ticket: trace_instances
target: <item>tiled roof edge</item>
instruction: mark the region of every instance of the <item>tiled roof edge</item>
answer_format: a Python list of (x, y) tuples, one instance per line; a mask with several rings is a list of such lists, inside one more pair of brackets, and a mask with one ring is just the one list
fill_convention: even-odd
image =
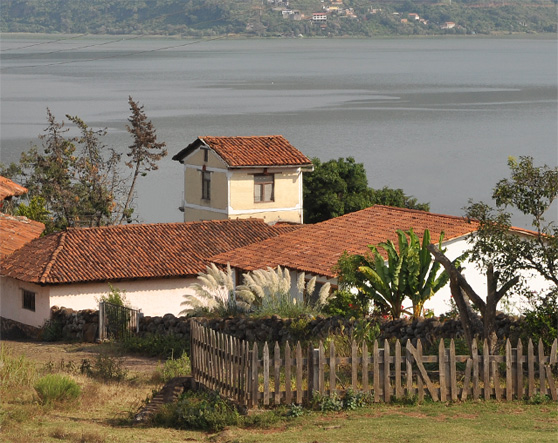
[(48, 280), (48, 276), (52, 268), (56, 261), (58, 255), (64, 248), (67, 231), (63, 231), (60, 236), (59, 241), (57, 248), (54, 251), (52, 255), (51, 259), (47, 264), (39, 280), (40, 283), (46, 283)]

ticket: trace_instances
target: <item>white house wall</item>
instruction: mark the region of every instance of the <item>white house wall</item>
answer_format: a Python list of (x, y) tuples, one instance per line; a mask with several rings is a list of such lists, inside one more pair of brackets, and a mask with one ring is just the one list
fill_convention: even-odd
[[(26, 283), (7, 277), (0, 277), (0, 316), (9, 319), (25, 324), (36, 327), (42, 326), (46, 320), (50, 318), (49, 288), (30, 283)], [(35, 311), (28, 310), (23, 308), (23, 290), (27, 290), (35, 293)]]
[[(175, 279), (160, 279), (116, 282), (112, 284), (125, 294), (126, 301), (133, 308), (140, 309), (145, 316), (162, 316), (168, 313), (178, 316), (184, 308), (180, 306), (184, 295), (194, 293), (189, 287), (195, 280), (191, 278), (187, 279)], [(91, 283), (87, 284), (60, 285), (51, 287), (50, 300), (51, 306), (62, 306), (77, 310), (98, 308), (98, 300), (109, 292), (108, 283)]]
[[(108, 283), (100, 283), (57, 285), (42, 286), (23, 282), (11, 278), (1, 277), (0, 316), (33, 326), (38, 327), (42, 326), (46, 320), (50, 318), (50, 307), (55, 306), (64, 307), (76, 310), (91, 309), (98, 309), (98, 300), (109, 292)], [(145, 316), (162, 316), (168, 313), (178, 316), (184, 308), (180, 305), (184, 300), (183, 295), (194, 293), (190, 286), (197, 279), (191, 278), (160, 279), (137, 281), (126, 281), (116, 282), (113, 286), (124, 292), (126, 299), (130, 306), (140, 309)], [(23, 289), (35, 292), (35, 312), (23, 308)]]
[[(486, 282), (486, 276), (476, 267), (475, 263), (469, 261), (465, 261), (461, 264), (464, 269), (463, 274), (470, 285), (483, 300), (486, 300), (487, 287)], [(432, 309), (437, 316), (450, 310), (451, 291), (450, 290), (449, 283), (424, 304), (426, 309)], [(497, 309), (513, 314), (519, 314), (526, 308), (526, 300), (517, 296), (506, 298), (500, 302)], [(464, 237), (455, 240), (446, 242), (443, 247), (447, 248), (446, 253), (447, 257), (453, 260), (460, 256), (466, 250), (470, 247)], [(541, 291), (548, 288), (549, 284), (541, 276), (528, 273), (520, 273), (528, 279), (530, 289), (534, 291)], [(405, 307), (411, 303), (407, 300)]]

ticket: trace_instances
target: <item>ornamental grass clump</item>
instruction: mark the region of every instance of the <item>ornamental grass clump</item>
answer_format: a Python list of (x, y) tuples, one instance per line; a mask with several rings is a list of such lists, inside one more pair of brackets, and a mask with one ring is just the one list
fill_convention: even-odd
[(81, 392), (81, 389), (77, 383), (72, 379), (70, 377), (59, 374), (49, 374), (40, 378), (36, 383), (34, 387), (39, 399), (40, 404), (47, 406), (56, 403), (66, 402), (76, 400), (79, 396)]
[(317, 297), (314, 296), (316, 285), (316, 277), (312, 277), (307, 283), (304, 273), (300, 274), (297, 283), (297, 290), (296, 294), (291, 294), (291, 280), (289, 270), (278, 267), (277, 269), (257, 270), (243, 275), (244, 279), (244, 284), (236, 288), (237, 301), (249, 306), (249, 311), (259, 316), (264, 316), (276, 314), (282, 317), (293, 318), (303, 315), (319, 313), (330, 297), (330, 283), (325, 283), (321, 288)]
[(228, 264), (226, 271), (220, 269), (213, 263), (206, 267), (206, 272), (198, 274), (198, 282), (192, 285), (192, 288), (196, 293), (184, 295), (184, 301), (180, 304), (186, 308), (179, 313), (182, 315), (195, 315), (209, 313), (213, 313), (222, 316), (233, 315), (237, 313), (243, 312), (243, 304), (236, 301), (231, 267)]

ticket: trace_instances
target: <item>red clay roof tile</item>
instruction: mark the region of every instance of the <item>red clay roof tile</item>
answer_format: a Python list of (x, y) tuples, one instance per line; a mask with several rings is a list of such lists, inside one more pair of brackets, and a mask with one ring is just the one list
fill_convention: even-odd
[(143, 278), (156, 278), (193, 276), (205, 270), (210, 256), (276, 236), (285, 231), (285, 227), (276, 230), (259, 219), (245, 219), (183, 223), (128, 225), (94, 228), (76, 228), (53, 234), (34, 240), (0, 262), (0, 270), (2, 275), (29, 282), (47, 284), (68, 283)]
[(200, 137), (187, 147), (173, 157), (173, 160), (181, 161), (189, 154), (201, 146), (206, 145), (210, 147), (216, 154), (220, 156), (229, 167), (262, 167), (285, 166), (311, 166), (313, 162), (293, 146), (281, 135), (272, 135), (270, 136), (219, 137), (209, 136)]
[(16, 183), (5, 177), (0, 176), (0, 201), (14, 196), (19, 196), (23, 194), (27, 193), (27, 189), (24, 187)]
[(12, 253), (25, 245), (34, 239), (39, 237), (45, 228), (44, 224), (28, 219), (25, 217), (14, 217), (0, 212), (0, 259)]
[(367, 245), (375, 245), (390, 239), (397, 243), (396, 231), (413, 229), (420, 237), (425, 229), (429, 229), (433, 241), (437, 240), (441, 232), (445, 232), (444, 241), (457, 238), (476, 230), (476, 223), (471, 223), (460, 217), (436, 214), (420, 211), (376, 205), (372, 207), (313, 225), (305, 225), (300, 229), (265, 241), (212, 257), (211, 261), (221, 264), (230, 263), (231, 266), (247, 271), (270, 267), (274, 268), (279, 266), (329, 277), (336, 277), (333, 269), (343, 252), (364, 254), (369, 251)]

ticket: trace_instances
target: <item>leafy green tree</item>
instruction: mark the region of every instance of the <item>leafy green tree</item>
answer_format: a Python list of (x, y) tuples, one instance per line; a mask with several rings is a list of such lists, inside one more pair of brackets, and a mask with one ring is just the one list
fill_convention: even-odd
[(45, 206), (46, 203), (44, 198), (38, 195), (36, 195), (30, 199), (28, 204), (21, 202), (15, 211), (15, 215), (19, 216), (23, 216), (31, 220), (34, 220), (42, 223), (46, 225), (50, 222), (49, 213)]
[(157, 142), (156, 132), (151, 121), (147, 119), (143, 105), (140, 106), (130, 95), (128, 101), (132, 114), (128, 120), (131, 125), (127, 125), (127, 130), (133, 137), (133, 144), (129, 146), (129, 151), (127, 155), (131, 160), (125, 164), (133, 170), (131, 183), (128, 189), (127, 196), (122, 213), (121, 223), (125, 220), (130, 222), (133, 211), (132, 204), (134, 197), (135, 187), (137, 179), (140, 175), (145, 176), (147, 172), (159, 169), (158, 168), (157, 162), (167, 155), (164, 142)]
[(405, 195), (402, 189), (392, 189), (385, 187), (379, 190), (369, 188), (365, 169), (363, 163), (357, 163), (353, 157), (347, 157), (322, 163), (318, 158), (313, 158), (314, 172), (305, 174), (303, 187), (304, 209), (304, 219), (306, 223), (315, 223), (363, 209), (378, 204), (416, 209), (428, 211), (430, 206), (426, 203), (417, 203), (416, 199)]
[(312, 159), (314, 166), (314, 172), (305, 174), (303, 191), (304, 205), (304, 218), (307, 223), (315, 223), (369, 207), (373, 204), (372, 192), (368, 187), (366, 172), (362, 163), (356, 163), (353, 157), (348, 157), (323, 163), (317, 158)]
[[(430, 251), (435, 256), (435, 260), (443, 265), (450, 276), (450, 288), (458, 309), (467, 340), (471, 344), (474, 327), (480, 322), (472, 310), (470, 302), (480, 311), (484, 336), (489, 341), (491, 352), (495, 352), (497, 339), (495, 327), (496, 307), (505, 295), (521, 281), (519, 271), (535, 271), (549, 281), (549, 301), (556, 297), (558, 278), (558, 252), (557, 227), (554, 221), (546, 222), (544, 216), (558, 196), (558, 168), (551, 168), (545, 165), (540, 167), (534, 166), (532, 157), (520, 157), (519, 161), (513, 157), (507, 161), (511, 171), (511, 178), (499, 181), (494, 189), (493, 194), (498, 209), (494, 209), (483, 203), (470, 203), (467, 209), (467, 215), (480, 223), (477, 232), (468, 237), (471, 244), (471, 260), (477, 263), (478, 267), (486, 273), (487, 281), (487, 295), (485, 301), (472, 289), (458, 267), (450, 262), (445, 255), (432, 245), (428, 246)], [(527, 233), (510, 231), (510, 213), (504, 211), (509, 207), (514, 208), (531, 217), (535, 232)], [(524, 282), (524, 293), (530, 294), (528, 283)], [(537, 302), (536, 294), (531, 293), (532, 302)]]
[(132, 221), (134, 191), (137, 178), (157, 168), (156, 162), (166, 155), (163, 143), (157, 143), (155, 130), (143, 111), (130, 97), (132, 112), (128, 129), (135, 139), (128, 153), (131, 160), (125, 164), (134, 170), (129, 180), (123, 179), (119, 172), (121, 154), (103, 144), (102, 139), (106, 134), (106, 129), (94, 130), (86, 125), (79, 117), (66, 115), (67, 119), (79, 129), (79, 136), (68, 137), (65, 122), (58, 122), (53, 114), (47, 109), (48, 126), (39, 137), (42, 143), (42, 151), (36, 145), (22, 155), (18, 164), (13, 163), (8, 166), (0, 165), (0, 174), (19, 182), (28, 189), (27, 200), (17, 206), (13, 203), (6, 206), (6, 211), (45, 223), (45, 234), (71, 227), (88, 227), (109, 225)]
[[(506, 277), (512, 276), (519, 270), (533, 271), (539, 274), (554, 285), (558, 287), (558, 225), (555, 219), (547, 221), (545, 217), (552, 205), (558, 198), (558, 167), (534, 166), (532, 157), (525, 156), (518, 159), (509, 157), (508, 162), (512, 177), (498, 181), (492, 195), (496, 203), (496, 209), (482, 202), (476, 203), (471, 202), (466, 209), (468, 217), (479, 221), (479, 230), (469, 238), (472, 245), (472, 258), (485, 268), (490, 263)], [(519, 211), (530, 218), (534, 233), (526, 235), (509, 235), (511, 224), (511, 214), (508, 209)]]
[[(46, 226), (45, 233), (63, 229), (74, 224), (79, 215), (79, 197), (74, 188), (73, 175), (76, 165), (75, 146), (71, 139), (65, 137), (68, 129), (64, 127), (64, 123), (57, 122), (54, 115), (47, 108), (47, 119), (48, 125), (44, 133), (39, 136), (43, 149), (41, 153), (35, 145), (27, 152), (22, 153), (19, 165), (14, 164), (7, 168), (2, 167), (2, 174), (10, 178), (14, 178), (28, 189), (27, 198), (31, 199), (35, 196), (40, 196), (43, 200), (33, 202), (34, 208), (41, 204), (49, 214)], [(31, 207), (22, 206), (21, 211), (31, 214)], [(41, 217), (44, 222), (44, 210)]]
[(19, 163), (0, 168), (2, 175), (15, 179), (28, 188), (27, 203), (22, 203), (15, 209), (15, 213), (46, 223), (45, 234), (75, 226), (100, 226), (114, 223), (113, 214), (118, 208), (119, 191), (118, 186), (120, 182), (117, 169), (119, 157), (112, 149), (108, 158), (104, 157), (105, 146), (101, 143), (100, 138), (105, 135), (105, 130), (93, 131), (79, 118), (70, 116), (66, 117), (79, 128), (80, 136), (68, 137), (65, 122), (58, 122), (53, 114), (47, 109), (48, 126), (39, 138), (42, 142), (42, 152), (35, 146), (22, 154)]

